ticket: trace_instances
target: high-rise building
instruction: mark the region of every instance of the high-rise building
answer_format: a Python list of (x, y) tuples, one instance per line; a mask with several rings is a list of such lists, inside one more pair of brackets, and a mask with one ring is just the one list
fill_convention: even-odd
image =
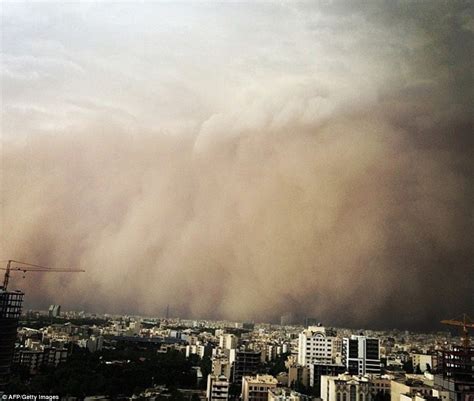
[(217, 375), (209, 374), (207, 381), (207, 390), (206, 394), (207, 398), (207, 401), (227, 401), (229, 393), (229, 382), (227, 377), (223, 375)]
[(311, 326), (299, 334), (298, 349), (298, 364), (305, 366), (309, 369), (312, 364), (330, 364), (338, 362), (336, 359), (341, 350), (341, 340), (335, 336), (333, 331), (321, 326)]
[(218, 376), (219, 376), (223, 375), (229, 379), (231, 378), (231, 364), (227, 356), (223, 355), (217, 355), (212, 358), (212, 374)]
[(345, 373), (346, 367), (342, 364), (311, 364), (309, 371), (309, 385), (314, 388), (313, 393), (316, 397), (320, 397), (321, 381), (321, 376), (336, 376), (340, 374)]
[(315, 389), (315, 395), (319, 396), (320, 384), (320, 379), (322, 375), (326, 375), (342, 373), (346, 370), (341, 358), (342, 352), (342, 340), (336, 336), (334, 331), (320, 326), (310, 326), (299, 335), (298, 352), (298, 363), (308, 369), (309, 373), (309, 385)]
[(467, 347), (458, 345), (453, 345), (452, 349), (443, 351), (440, 365), (438, 369), (438, 373), (434, 377), (434, 383), (449, 392), (449, 397), (451, 401), (470, 401), (474, 400), (474, 347), (470, 346)]
[(90, 336), (86, 343), (87, 349), (88, 347), (89, 352), (93, 353), (99, 351), (101, 351), (103, 347), (104, 337), (102, 336)]
[(359, 336), (353, 335), (349, 338), (343, 338), (343, 358), (346, 368), (349, 373), (354, 375), (379, 374), (381, 369), (380, 360), (379, 340), (375, 338), (369, 338), (365, 336)]
[(24, 294), (19, 291), (5, 291), (0, 287), (0, 391), (7, 382), (9, 378), (12, 359), (13, 359), (14, 349), (17, 332), (18, 321), (21, 313), (23, 298)]
[(60, 312), (61, 306), (59, 305), (50, 305), (48, 312), (48, 314), (50, 318), (54, 317), (58, 317), (60, 316)]
[(219, 347), (223, 349), (228, 349), (228, 350), (237, 348), (238, 342), (238, 337), (233, 334), (221, 334), (219, 338)]
[(235, 350), (231, 350), (229, 360), (231, 362), (232, 370), (232, 383), (241, 383), (243, 376), (249, 376), (257, 374), (261, 361), (261, 351)]
[(268, 396), (269, 390), (273, 389), (277, 387), (278, 383), (277, 379), (270, 375), (258, 375), (254, 376), (244, 376), (242, 380), (242, 401), (268, 401)]

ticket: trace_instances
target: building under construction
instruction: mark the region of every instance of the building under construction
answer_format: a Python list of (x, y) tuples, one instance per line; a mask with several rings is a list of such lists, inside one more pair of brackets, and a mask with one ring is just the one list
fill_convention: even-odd
[(462, 345), (453, 345), (451, 349), (442, 351), (438, 373), (435, 377), (435, 385), (440, 386), (449, 392), (450, 401), (474, 401), (474, 347), (470, 345), (468, 329), (474, 327), (472, 320), (467, 315), (463, 315), (462, 319), (458, 320), (444, 320), (442, 323), (461, 328), (461, 333)]
[(7, 291), (11, 272), (21, 272), (24, 274), (27, 272), (82, 272), (85, 270), (71, 269), (56, 269), (14, 260), (8, 260), (5, 268), (0, 269), (5, 271), (3, 282), (3, 286), (0, 286), (0, 393), (9, 380), (10, 370), (14, 352), (18, 323), (21, 313), (24, 293), (20, 291)]
[(11, 365), (17, 333), (17, 328), (19, 319), (21, 312), (24, 293), (17, 291), (6, 291), (0, 287), (0, 392), (6, 384), (9, 378)]

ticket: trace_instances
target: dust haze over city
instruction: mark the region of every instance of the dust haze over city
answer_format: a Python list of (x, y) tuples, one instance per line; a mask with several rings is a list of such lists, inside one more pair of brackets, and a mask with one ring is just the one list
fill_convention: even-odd
[(329, 324), (356, 327), (390, 327), (432, 329), (440, 319), (473, 310), (473, 266), (473, 51), (474, 23), (472, 2), (377, 2), (360, 5), (347, 2), (283, 3), (84, 3), (2, 3), (2, 159), (1, 170), (2, 230), (1, 259), (19, 259), (48, 266), (86, 269), (82, 274), (15, 276), (10, 287), (24, 289), (28, 305), (39, 307), (54, 303), (76, 310), (162, 315), (168, 303), (175, 316), (271, 321), (286, 313), (316, 317)]

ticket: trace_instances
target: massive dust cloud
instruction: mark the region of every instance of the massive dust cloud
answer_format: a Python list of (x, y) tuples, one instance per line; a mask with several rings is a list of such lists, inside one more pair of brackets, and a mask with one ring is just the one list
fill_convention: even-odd
[[(286, 312), (318, 318), (329, 326), (434, 328), (438, 319), (472, 311), (474, 288), (472, 270), (473, 251), (472, 184), (473, 37), (474, 23), (472, 8), (466, 3), (403, 3), (357, 7), (338, 2), (313, 6), (271, 4), (197, 5), (91, 5), (80, 12), (71, 5), (49, 7), (45, 5), (4, 5), (2, 96), (4, 113), (2, 124), (2, 259), (17, 259), (54, 267), (84, 268), (87, 273), (15, 276), (11, 286), (25, 290), (27, 303), (35, 308), (57, 303), (68, 309), (163, 316), (167, 303), (174, 316), (242, 320), (273, 321)], [(130, 6), (138, 16), (129, 20)]]

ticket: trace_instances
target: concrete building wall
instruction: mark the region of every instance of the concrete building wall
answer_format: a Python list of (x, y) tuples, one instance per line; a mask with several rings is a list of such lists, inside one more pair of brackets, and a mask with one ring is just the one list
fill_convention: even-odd
[(269, 375), (258, 375), (256, 376), (244, 376), (242, 380), (242, 401), (268, 401), (268, 394), (269, 390), (276, 388), (279, 382), (273, 376)]

